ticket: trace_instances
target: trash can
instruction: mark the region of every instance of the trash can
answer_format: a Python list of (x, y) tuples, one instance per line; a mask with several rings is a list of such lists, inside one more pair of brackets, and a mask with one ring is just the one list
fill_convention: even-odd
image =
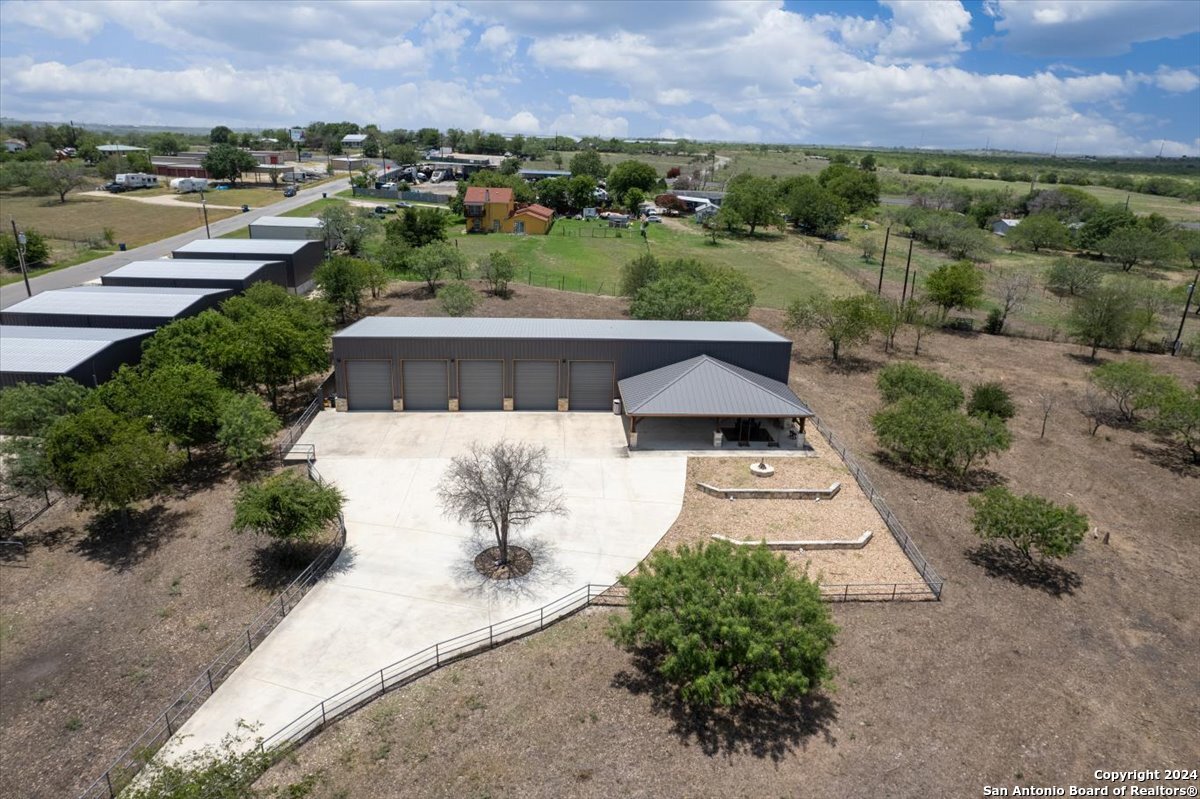
[(327, 198), (327, 194), (326, 192), (322, 192), (322, 197), (323, 199)]
[(127, 250), (126, 243), (122, 242), (118, 244), (119, 251), (123, 252)]
[(622, 414), (622, 403), (621, 399), (617, 398), (613, 400), (612, 411), (613, 409), (613, 414), (618, 416)]

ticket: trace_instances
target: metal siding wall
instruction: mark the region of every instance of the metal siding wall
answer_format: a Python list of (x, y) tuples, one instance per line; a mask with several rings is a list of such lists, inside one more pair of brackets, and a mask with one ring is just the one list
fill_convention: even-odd
[(502, 360), (489, 360), (485, 361), (465, 360), (457, 363), (458, 378), (457, 383), (460, 410), (501, 410), (503, 406), (504, 388), (504, 364)]
[(453, 339), (367, 338), (347, 339), (335, 338), (333, 346), (335, 362), (339, 359), (359, 358), (488, 360), (501, 359), (505, 361), (506, 389), (512, 391), (513, 360), (549, 360), (559, 362), (559, 394), (564, 397), (568, 382), (567, 361), (615, 361), (617, 380), (704, 354), (782, 382), (787, 382), (790, 365), (791, 342), (720, 342), (629, 340), (495, 339)]
[(406, 360), (402, 364), (404, 396), (403, 397), (405, 411), (427, 410), (444, 411), (448, 409), (449, 387), (449, 364), (443, 360)]

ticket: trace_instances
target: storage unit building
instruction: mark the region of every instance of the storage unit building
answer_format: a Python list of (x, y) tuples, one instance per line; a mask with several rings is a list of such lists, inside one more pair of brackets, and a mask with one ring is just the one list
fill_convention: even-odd
[(276, 260), (284, 262), (287, 275), (287, 288), (296, 293), (307, 293), (313, 286), (313, 274), (324, 258), (324, 243), (320, 241), (254, 238), (250, 239), (199, 239), (182, 246), (173, 252), (173, 257), (179, 259), (224, 260), (248, 260), (253, 261)]
[(44, 292), (0, 311), (0, 324), (9, 325), (91, 328), (155, 329), (178, 319), (195, 315), (215, 306), (234, 293), (227, 289), (138, 287), (116, 286), (81, 286)]
[(324, 229), (320, 219), (313, 217), (294, 217), (264, 216), (249, 224), (249, 238), (254, 239), (293, 239), (322, 241), (324, 237)]
[(105, 382), (123, 363), (136, 364), (140, 359), (142, 341), (154, 331), (147, 329), (94, 328), (77, 328), (0, 325), (0, 387), (10, 387), (22, 383), (45, 383), (64, 376), (90, 387)]
[(101, 280), (104, 286), (219, 288), (240, 292), (257, 282), (269, 282), (286, 287), (287, 281), (286, 264), (280, 261), (171, 259), (131, 262), (103, 276)]
[(792, 342), (750, 322), (679, 322), (603, 320), (372, 317), (360, 321), (333, 335), (333, 352), (338, 388), (338, 407), (343, 410), (421, 410), (612, 411), (619, 381), (705, 354), (773, 381), (787, 383)]

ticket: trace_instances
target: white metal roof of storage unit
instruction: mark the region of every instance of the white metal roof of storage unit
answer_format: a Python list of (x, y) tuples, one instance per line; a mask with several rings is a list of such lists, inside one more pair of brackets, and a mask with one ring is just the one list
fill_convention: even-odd
[(631, 416), (796, 417), (806, 417), (814, 415), (800, 401), (786, 384), (708, 356), (702, 355), (624, 379), (617, 383), (625, 412)]
[(176, 252), (215, 254), (215, 255), (235, 253), (239, 254), (270, 255), (294, 255), (313, 243), (311, 240), (287, 239), (198, 239), (179, 247)]
[(281, 227), (288, 227), (312, 229), (318, 229), (322, 228), (322, 223), (320, 219), (313, 217), (295, 217), (273, 216), (263, 216), (251, 223), (251, 226), (262, 225)]
[(752, 342), (785, 342), (789, 340), (750, 322), (603, 320), (492, 318), (384, 317), (370, 317), (360, 321), (335, 334), (333, 338), (441, 338), (464, 339), (563, 339)]
[(164, 259), (162, 260), (138, 261), (131, 262), (105, 275), (105, 277), (128, 277), (233, 278), (248, 278), (266, 266), (283, 262), (267, 260), (216, 260), (194, 259)]
[(6, 372), (45, 374), (59, 374), (64, 373), (101, 352), (115, 342), (151, 334), (152, 330), (103, 328), (73, 328), (34, 326), (6, 326), (0, 326), (0, 367)]
[(100, 286), (79, 286), (43, 292), (6, 308), (6, 312), (72, 314), (80, 315), (134, 316), (138, 315), (167, 316), (184, 312), (204, 296), (228, 292), (228, 289)]

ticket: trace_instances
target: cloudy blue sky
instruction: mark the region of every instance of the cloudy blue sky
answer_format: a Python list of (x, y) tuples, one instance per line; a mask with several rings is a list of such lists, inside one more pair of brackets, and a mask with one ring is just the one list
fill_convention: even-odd
[(119, 0), (28, 2), (0, 2), (0, 114), (26, 119), (196, 126), (278, 126), (344, 119), (390, 127), (482, 128), (506, 133), (686, 137), (713, 140), (978, 148), (989, 142), (995, 148), (1085, 153), (1200, 155), (1200, 3), (1195, 0), (883, 0), (876, 2), (433, 2), (130, 2)]

